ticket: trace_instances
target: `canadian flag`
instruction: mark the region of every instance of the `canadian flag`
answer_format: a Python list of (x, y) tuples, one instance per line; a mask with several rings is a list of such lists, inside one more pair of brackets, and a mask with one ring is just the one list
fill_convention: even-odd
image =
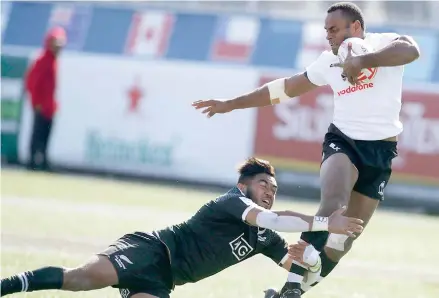
[(163, 55), (167, 48), (170, 35), (174, 21), (174, 16), (170, 13), (159, 11), (151, 11), (147, 12), (139, 13), (134, 14), (129, 34), (126, 45), (126, 54), (136, 55), (158, 57)]

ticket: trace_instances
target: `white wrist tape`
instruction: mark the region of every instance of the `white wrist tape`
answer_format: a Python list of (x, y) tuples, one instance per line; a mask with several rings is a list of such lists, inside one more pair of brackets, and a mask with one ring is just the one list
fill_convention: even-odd
[(285, 82), (286, 78), (281, 78), (270, 82), (264, 85), (268, 88), (270, 94), (270, 98), (271, 104), (277, 104), (290, 98), (285, 92)]
[(329, 219), (328, 217), (314, 216), (312, 227), (312, 230), (310, 231), (328, 231), (328, 225)]

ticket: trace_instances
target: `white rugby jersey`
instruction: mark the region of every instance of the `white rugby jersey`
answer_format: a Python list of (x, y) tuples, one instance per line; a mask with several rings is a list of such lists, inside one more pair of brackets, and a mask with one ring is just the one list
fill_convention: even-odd
[[(340, 61), (331, 51), (325, 51), (320, 55), (318, 59), (306, 68), (308, 78), (314, 84), (318, 86), (328, 85), (332, 88), (334, 95), (334, 108), (333, 123), (345, 134), (349, 137), (355, 140), (379, 140), (398, 135), (402, 132), (403, 128), (399, 115), (401, 110), (402, 82), (404, 66), (390, 67), (381, 67), (376, 69), (376, 73), (372, 80), (359, 86), (354, 86), (341, 78), (342, 68), (329, 66)], [(376, 51), (381, 49), (389, 45), (394, 40), (400, 36), (395, 33), (367, 33), (364, 40)]]

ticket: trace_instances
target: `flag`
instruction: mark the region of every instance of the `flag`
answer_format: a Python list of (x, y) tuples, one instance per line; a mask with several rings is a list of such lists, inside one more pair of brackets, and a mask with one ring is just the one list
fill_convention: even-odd
[(302, 38), (302, 44), (301, 48), (297, 57), (298, 60), (296, 64), (299, 69), (305, 68), (318, 58), (323, 51), (331, 49), (326, 38), (326, 33), (321, 23), (317, 22), (308, 22), (303, 25)]
[(86, 36), (91, 19), (91, 8), (87, 6), (68, 4), (58, 4), (53, 6), (50, 17), (48, 25), (49, 29), (55, 26), (60, 26), (64, 28), (66, 32), (67, 38), (67, 42), (66, 49), (75, 50), (81, 50), (85, 41)]
[(166, 52), (171, 32), (174, 22), (174, 17), (171, 13), (159, 11), (147, 11), (149, 12), (135, 13), (133, 17), (129, 34), (126, 44), (125, 51), (127, 54), (134, 55), (156, 57), (162, 57)]
[(251, 56), (257, 39), (259, 34), (260, 26), (260, 22), (257, 18), (246, 16), (235, 16), (231, 17), (220, 17), (218, 21), (217, 31), (212, 49), (211, 58), (212, 60), (245, 62), (248, 61)]

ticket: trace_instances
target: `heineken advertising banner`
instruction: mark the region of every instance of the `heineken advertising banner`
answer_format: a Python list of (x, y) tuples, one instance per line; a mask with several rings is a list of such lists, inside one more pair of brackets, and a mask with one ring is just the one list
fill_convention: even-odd
[(5, 160), (9, 162), (18, 162), (18, 138), (23, 100), (24, 96), (23, 80), (28, 64), (28, 58), (5, 55), (1, 55), (1, 150), (2, 160)]
[[(225, 184), (234, 183), (237, 178), (236, 166), (252, 153), (255, 110), (245, 110), (208, 119), (190, 105), (193, 101), (219, 96), (225, 98), (253, 90), (258, 73), (251, 68), (232, 69), (225, 67), (182, 62), (144, 61), (122, 57), (75, 54), (66, 52), (60, 57), (57, 92), (59, 109), (55, 119), (48, 150), (49, 157), (52, 163), (59, 166), (127, 174)], [(29, 103), (25, 103), (23, 116), (20, 146), (20, 160), (25, 163), (28, 159), (28, 148), (32, 116)]]

